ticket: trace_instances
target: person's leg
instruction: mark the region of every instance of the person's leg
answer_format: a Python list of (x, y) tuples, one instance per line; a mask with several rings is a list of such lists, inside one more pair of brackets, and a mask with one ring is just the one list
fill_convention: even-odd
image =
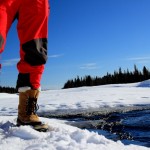
[(19, 93), (18, 119), (18, 123), (21, 124), (39, 124), (39, 119), (37, 115), (36, 114), (37, 106), (36, 104), (38, 97), (40, 89), (40, 82), (42, 74), (44, 70), (44, 64), (46, 63), (47, 57), (47, 47), (48, 21), (49, 9), (48, 0), (22, 0), (22, 3), (19, 10), (18, 26), (17, 26), (19, 38), (20, 40), (20, 58), (21, 58), (17, 66), (19, 73), (17, 82), (17, 86)]
[(6, 40), (6, 37), (10, 27), (17, 14), (17, 13), (20, 3), (18, 0), (1, 0), (0, 3), (0, 54), (4, 49), (5, 44)]

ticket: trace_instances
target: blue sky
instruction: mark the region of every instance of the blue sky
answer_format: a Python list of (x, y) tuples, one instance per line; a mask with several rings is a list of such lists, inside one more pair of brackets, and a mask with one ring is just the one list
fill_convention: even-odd
[[(75, 78), (78, 74), (81, 77), (86, 75), (97, 76), (104, 76), (107, 72), (112, 73), (120, 67), (125, 70), (128, 69), (132, 70), (135, 63), (140, 70), (144, 65), (149, 68), (150, 64), (150, 0), (50, 0), (51, 8), (51, 12), (49, 20), (48, 54), (49, 58), (42, 79), (42, 87), (51, 89), (62, 88), (65, 82), (69, 79)], [(2, 61), (3, 66), (0, 77), (0, 84), (4, 86), (15, 86), (16, 82), (17, 74), (16, 64), (19, 59), (19, 43), (16, 28), (17, 21), (15, 21), (10, 30), (7, 39), (5, 50), (2, 55)]]

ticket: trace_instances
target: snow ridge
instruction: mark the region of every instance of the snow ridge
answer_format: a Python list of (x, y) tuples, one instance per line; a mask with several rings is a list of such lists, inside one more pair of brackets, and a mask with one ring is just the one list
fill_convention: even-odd
[[(0, 120), (6, 120), (4, 121), (0, 121), (0, 150), (6, 149), (9, 150), (62, 150), (94, 150), (92, 149), (99, 150), (117, 150), (115, 149), (124, 150), (146, 150), (149, 148), (139, 146), (131, 145), (126, 146), (121, 143), (120, 141), (116, 142), (107, 139), (103, 136), (97, 134), (97, 133), (86, 131), (88, 130), (82, 130), (72, 126), (66, 125), (61, 121), (50, 119), (41, 118), (43, 122), (44, 121), (47, 122), (49, 126), (49, 131), (45, 133), (41, 133), (35, 130), (28, 126), (26, 126), (16, 127), (11, 125), (15, 123), (16, 117), (14, 116), (10, 116), (12, 117), (5, 116), (7, 117), (0, 117)], [(4, 130), (4, 123), (6, 127)], [(3, 127), (2, 129), (2, 125), (3, 123)]]

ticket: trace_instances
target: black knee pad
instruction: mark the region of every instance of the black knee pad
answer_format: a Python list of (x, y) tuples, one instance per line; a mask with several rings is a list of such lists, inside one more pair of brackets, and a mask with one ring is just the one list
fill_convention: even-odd
[(41, 38), (39, 39), (35, 39), (25, 43), (25, 44), (22, 45), (22, 49), (25, 53), (24, 60), (31, 65), (34, 66), (45, 64), (47, 60), (47, 38)]

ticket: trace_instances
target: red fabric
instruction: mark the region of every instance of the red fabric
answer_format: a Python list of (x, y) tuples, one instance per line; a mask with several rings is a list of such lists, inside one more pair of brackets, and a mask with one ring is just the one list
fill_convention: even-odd
[(24, 53), (22, 49), (22, 44), (23, 44), (31, 40), (41, 38), (47, 38), (48, 30), (47, 32), (48, 26), (48, 21), (49, 9), (48, 0), (0, 0), (0, 33), (4, 39), (4, 42), (0, 51), (1, 53), (4, 49), (7, 34), (17, 12), (18, 14), (19, 12), (19, 17), (18, 22), (17, 29), (20, 42), (20, 60), (17, 66), (19, 73), (29, 73), (30, 75), (30, 80), (32, 87), (36, 89), (40, 87), (40, 82), (42, 74), (44, 70), (44, 65), (34, 66), (32, 66), (25, 61), (24, 60)]
[(10, 27), (12, 23), (17, 11), (18, 11), (19, 6), (21, 2), (21, 0), (0, 0), (0, 33), (3, 37), (4, 38), (4, 42), (2, 48), (0, 50), (1, 53), (4, 49), (5, 44), (6, 40), (6, 37)]

